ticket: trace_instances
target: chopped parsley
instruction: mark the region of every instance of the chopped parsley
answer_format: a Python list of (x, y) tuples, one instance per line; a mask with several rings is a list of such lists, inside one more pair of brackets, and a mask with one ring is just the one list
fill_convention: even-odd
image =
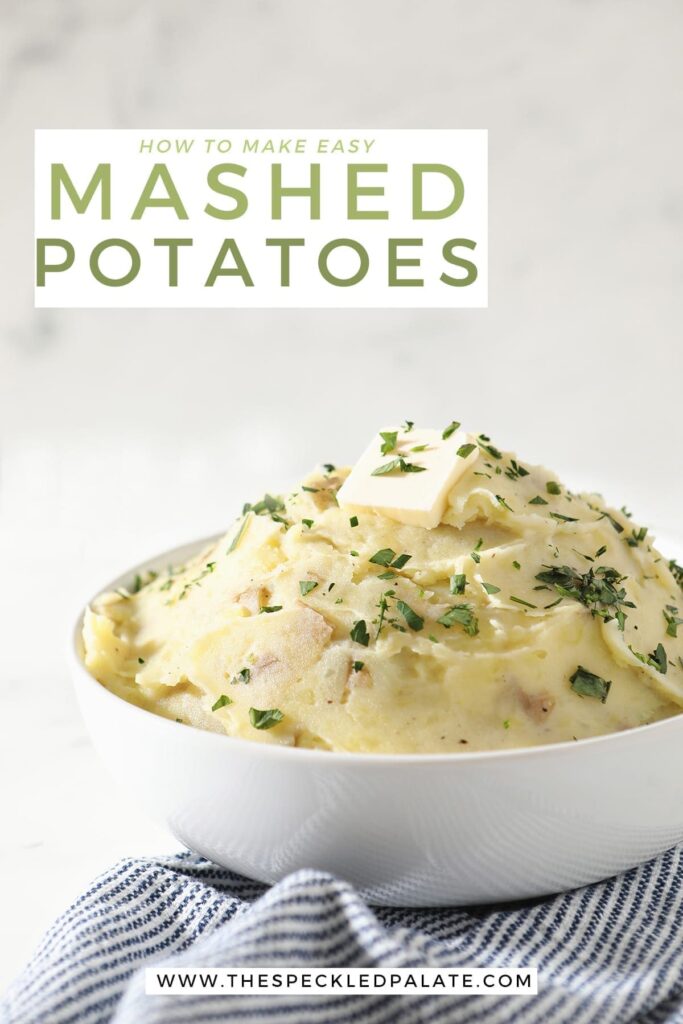
[(227, 550), (227, 554), (231, 553), (236, 549), (244, 534), (248, 522), (248, 518), (245, 514), (238, 529), (235, 534)]
[[(398, 570), (402, 569), (412, 557), (410, 554), (403, 553), (399, 555), (391, 548), (379, 549), (369, 560), (371, 563)], [(386, 578), (384, 573), (381, 578)]]
[(408, 604), (401, 600), (397, 600), (396, 607), (399, 612), (403, 617), (410, 628), (416, 631), (422, 630), (424, 626), (424, 619), (415, 612)]
[(442, 431), (442, 439), (446, 440), (454, 434), (461, 426), (460, 422), (453, 421)]
[(259, 610), (259, 614), (263, 613), (268, 614), (277, 612), (282, 609), (283, 606), (273, 606), (263, 605), (265, 606), (260, 606)]
[(314, 520), (306, 518), (304, 518), (303, 520), (302, 518), (302, 523), (309, 531), (314, 524)]
[(492, 458), (498, 460), (502, 459), (502, 454), (499, 450), (489, 443), (491, 438), (483, 434), (480, 434), (477, 439), (480, 448)]
[(612, 683), (589, 671), (579, 665), (569, 681), (572, 689), (581, 697), (587, 696), (596, 698), (605, 703), (611, 687)]
[(326, 474), (330, 475), (329, 474), (335, 471), (335, 465), (329, 463), (323, 464), (323, 468)]
[(460, 457), (464, 459), (470, 456), (476, 448), (476, 444), (472, 443), (465, 443), (459, 447), (456, 454)]
[(305, 596), (319, 586), (318, 582), (310, 580), (300, 581), (299, 586), (301, 596)]
[(516, 570), (520, 570), (521, 569), (521, 565), (520, 564), (517, 560), (513, 560), (512, 565)]
[(548, 514), (555, 519), (561, 522), (576, 522), (579, 520), (575, 517), (571, 517), (552, 511)]
[(545, 565), (543, 571), (537, 574), (535, 578), (543, 583), (550, 584), (561, 597), (568, 597), (577, 600), (590, 610), (592, 615), (600, 617), (607, 623), (616, 617), (620, 631), (623, 631), (626, 615), (623, 609), (636, 607), (633, 603), (626, 600), (626, 592), (620, 585), (626, 578), (615, 569), (606, 566), (592, 567), (582, 574), (566, 565), (553, 567)]
[(428, 446), (427, 444), (422, 444), (411, 447), (410, 450), (412, 452), (420, 452), (426, 450), (427, 450)]
[(319, 488), (312, 487), (304, 485), (302, 485), (302, 491), (309, 493), (319, 493)]
[(536, 605), (531, 603), (516, 596), (512, 595), (510, 597), (511, 601), (524, 606), (532, 609), (536, 609), (537, 607)]
[(353, 641), (367, 647), (370, 639), (365, 620), (362, 619), (355, 622), (350, 632), (350, 636)]
[(514, 511), (503, 497), (499, 495), (495, 495), (496, 499), (500, 506), (511, 512)]
[(383, 442), (381, 446), (381, 455), (385, 455), (393, 451), (396, 447), (398, 435), (398, 431), (388, 431), (384, 432), (379, 432)]
[(243, 668), (231, 678), (230, 685), (237, 685), (241, 683), (246, 684), (250, 683), (251, 673), (249, 667)]
[(660, 674), (664, 675), (667, 673), (668, 665), (667, 657), (665, 649), (660, 642), (655, 650), (650, 654), (646, 655), (635, 650), (629, 645), (632, 654), (640, 661), (644, 664), (656, 669)]
[(483, 538), (479, 538), (475, 547), (470, 554), (471, 559), (478, 564), (480, 563), (480, 556), (479, 552), (483, 544)]
[(354, 516), (350, 517), (349, 522), (351, 527), (354, 528), (358, 526), (359, 522), (358, 517), (354, 515)]
[(669, 569), (679, 586), (683, 589), (683, 567), (677, 563), (675, 559), (671, 559), (668, 565)]
[(546, 505), (549, 503), (539, 495), (530, 500), (528, 504), (535, 505)]
[(470, 606), (466, 604), (453, 606), (440, 617), (437, 622), (447, 628), (451, 628), (456, 623), (462, 626), (467, 634), (471, 636), (475, 636), (479, 630), (477, 618)]
[(261, 710), (251, 707), (249, 710), (249, 717), (251, 725), (255, 728), (261, 730), (269, 729), (276, 725), (283, 720), (284, 714), (278, 708)]
[(352, 666), (352, 668), (354, 672), (358, 672), (362, 670), (364, 666), (364, 662), (360, 661), (353, 661)]
[(514, 480), (529, 475), (529, 471), (523, 466), (517, 463), (515, 459), (511, 459), (510, 466), (505, 469), (505, 474), (509, 479)]
[(387, 463), (381, 465), (372, 471), (371, 475), (376, 476), (387, 475), (397, 471), (404, 473), (417, 473), (425, 471), (426, 467), (416, 465), (411, 463), (402, 456), (398, 456)]
[(388, 598), (395, 596), (395, 590), (388, 590), (382, 594), (377, 604), (379, 611), (379, 617), (375, 620), (377, 623), (377, 629), (375, 639), (379, 638), (381, 631), (383, 627), (386, 614), (388, 610)]
[(561, 495), (561, 488), (559, 484), (555, 481), (549, 480), (546, 484), (546, 490), (548, 494), (555, 495)]
[(671, 605), (667, 605), (663, 612), (667, 625), (666, 634), (676, 639), (677, 635), (677, 626), (683, 624), (683, 619), (678, 616), (678, 608)]
[(377, 578), (384, 581), (394, 580), (397, 576), (397, 573), (393, 570), (390, 569), (382, 573), (378, 574)]
[(234, 703), (232, 699), (228, 695), (222, 694), (216, 701), (211, 708), (212, 712), (214, 712), (230, 704)]
[(639, 529), (631, 531), (631, 537), (626, 539), (626, 543), (631, 547), (636, 547), (644, 540), (649, 530), (645, 527), (640, 527)]
[(489, 583), (482, 581), (482, 585), (488, 594), (492, 595), (500, 592), (501, 588)]
[(390, 548), (378, 550), (369, 560), (372, 563), (385, 566), (389, 566), (396, 556), (396, 552)]
[(393, 568), (399, 570), (403, 568), (412, 557), (410, 554), (403, 553), (398, 555), (391, 564)]
[(459, 595), (463, 594), (467, 585), (467, 579), (466, 574), (455, 574), (450, 577), (450, 594)]
[(402, 426), (403, 430), (407, 433), (411, 432), (414, 426), (414, 421), (406, 420)]

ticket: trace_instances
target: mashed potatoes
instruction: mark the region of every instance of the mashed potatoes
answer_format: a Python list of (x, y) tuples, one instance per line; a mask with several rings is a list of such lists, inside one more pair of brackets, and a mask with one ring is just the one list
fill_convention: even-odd
[(461, 752), (553, 743), (624, 730), (678, 713), (683, 705), (683, 600), (680, 567), (661, 557), (625, 512), (606, 508), (600, 496), (572, 494), (545, 469), (523, 464), (481, 436), (477, 464), (452, 488), (441, 524), (431, 530), (401, 524), (369, 510), (353, 516), (334, 497), (349, 470), (327, 466), (286, 497), (265, 499), (249, 507), (228, 534), (187, 563), (134, 581), (129, 588), (101, 596), (86, 614), (83, 631), (85, 664), (96, 679), (119, 696), (158, 714), (211, 730), (258, 741), (335, 750), (396, 753)]

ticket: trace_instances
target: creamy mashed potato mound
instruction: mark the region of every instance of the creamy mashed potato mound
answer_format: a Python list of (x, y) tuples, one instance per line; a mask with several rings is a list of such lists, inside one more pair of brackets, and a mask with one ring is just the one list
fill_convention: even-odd
[(451, 491), (441, 523), (432, 530), (405, 525), (377, 513), (339, 508), (335, 495), (350, 470), (328, 467), (309, 476), (293, 493), (253, 504), (226, 535), (186, 563), (136, 578), (127, 588), (100, 596), (86, 613), (83, 629), (84, 661), (91, 674), (113, 693), (149, 711), (205, 729), (258, 741), (339, 751), (398, 753), (469, 752), (567, 741), (624, 730), (680, 713), (683, 702), (683, 605), (680, 567), (658, 554), (645, 531), (623, 512), (606, 507), (601, 496), (572, 493), (545, 469), (525, 464), (479, 437), (480, 458)]

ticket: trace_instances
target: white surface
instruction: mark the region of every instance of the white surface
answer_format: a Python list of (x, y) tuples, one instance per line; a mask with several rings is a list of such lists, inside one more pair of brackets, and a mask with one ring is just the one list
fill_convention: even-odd
[[(113, 696), (88, 674), (77, 653), (81, 647), (79, 630), (70, 662), (79, 702), (92, 739), (112, 774), (126, 787), (132, 804), (141, 803), (190, 848), (237, 872), (270, 884), (303, 867), (317, 868), (350, 881), (369, 902), (398, 906), (465, 905), (537, 897), (603, 879), (657, 855), (683, 839), (683, 716), (609, 736), (528, 749), (439, 755), (353, 755), (256, 743), (196, 729), (150, 714)], [(168, 564), (183, 564), (206, 545), (206, 540), (162, 554), (147, 566), (161, 572)], [(146, 566), (136, 566), (105, 586), (114, 591)]]
[[(244, 501), (285, 484), (318, 461), (353, 459), (379, 424), (408, 417), (426, 425), (458, 419), (532, 460), (545, 461), (576, 485), (600, 486), (616, 505), (625, 502), (656, 530), (677, 533), (683, 490), (680, 462), (682, 137), (679, 131), (683, 10), (677, 0), (581, 3), (526, 0), (514, 5), (455, 2), (207, 0), (206, 4), (8, 0), (0, 6), (3, 155), (0, 333), (0, 772), (2, 796), (0, 972), (5, 977), (17, 970), (49, 921), (96, 872), (123, 854), (160, 852), (166, 840), (117, 794), (87, 741), (69, 688), (64, 653), (72, 611), (86, 594), (136, 560), (185, 540), (222, 529)], [(490, 309), (470, 312), (65, 312), (32, 310), (32, 136), (34, 127), (295, 123), (479, 126), (490, 129)]]

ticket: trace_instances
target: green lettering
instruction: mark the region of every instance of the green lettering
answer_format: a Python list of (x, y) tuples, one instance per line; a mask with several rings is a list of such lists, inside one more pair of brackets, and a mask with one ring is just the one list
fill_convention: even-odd
[(209, 203), (204, 208), (206, 213), (213, 217), (226, 220), (239, 218), (245, 213), (248, 207), (248, 201), (246, 196), (242, 191), (222, 182), (221, 174), (232, 173), (243, 177), (246, 173), (245, 166), (229, 163), (214, 165), (208, 172), (207, 181), (211, 190), (236, 201), (234, 207), (229, 210), (223, 210)]
[(387, 164), (349, 164), (347, 171), (347, 218), (351, 220), (356, 219), (389, 219), (388, 211), (382, 210), (358, 210), (358, 197), (363, 196), (384, 196), (384, 186), (359, 186), (358, 181), (358, 175), (362, 172), (385, 172), (389, 169)]
[(422, 264), (420, 258), (398, 257), (398, 246), (422, 246), (424, 240), (415, 238), (388, 238), (389, 249), (388, 260), (388, 287), (421, 287), (425, 284), (423, 278), (399, 278), (397, 273), (398, 267), (418, 267)]
[(285, 287), (290, 287), (290, 250), (292, 246), (305, 246), (305, 239), (301, 238), (267, 238), (265, 241), (266, 246), (274, 246), (280, 248), (280, 286)]
[(277, 220), (282, 219), (282, 198), (287, 196), (296, 197), (310, 197), (310, 220), (320, 220), (320, 164), (315, 163), (310, 165), (310, 185), (306, 187), (283, 187), (282, 182), (282, 165), (278, 163), (273, 163), (271, 173), (272, 201), (272, 219)]
[[(213, 287), (218, 276), (240, 276), (245, 286), (252, 287), (253, 281), (244, 262), (240, 251), (234, 239), (226, 238), (223, 243), (205, 283), (205, 287)], [(234, 261), (234, 267), (224, 267), (223, 262), (229, 253)]]
[[(459, 174), (452, 168), (443, 164), (435, 163), (433, 164), (414, 164), (412, 170), (413, 206), (413, 219), (441, 219), (449, 217), (458, 210), (464, 200), (464, 184)], [(450, 180), (453, 186), (454, 196), (450, 203), (441, 210), (425, 211), (423, 207), (423, 176), (428, 173), (435, 173), (444, 175)]]
[(61, 217), (61, 196), (63, 187), (77, 213), (82, 214), (86, 211), (97, 189), (101, 189), (100, 206), (100, 219), (105, 220), (111, 218), (111, 164), (99, 163), (82, 196), (79, 195), (63, 163), (51, 164), (51, 219), (58, 221)]
[[(110, 238), (102, 241), (94, 247), (90, 256), (90, 269), (95, 279), (100, 283), (109, 287), (120, 287), (128, 284), (137, 277), (141, 264), (139, 252), (131, 243), (124, 239), (118, 238)], [(99, 265), (101, 254), (112, 247), (119, 247), (128, 253), (131, 259), (130, 269), (120, 278), (113, 278), (104, 274)]]
[(477, 279), (478, 273), (476, 265), (470, 261), (454, 255), (453, 250), (461, 246), (471, 250), (476, 249), (476, 243), (468, 239), (457, 238), (448, 240), (443, 246), (442, 253), (447, 262), (454, 266), (461, 267), (467, 272), (463, 278), (454, 278), (445, 273), (441, 273), (440, 280), (444, 283), (456, 287), (462, 287), (470, 285)]
[[(45, 286), (46, 273), (67, 271), (74, 263), (75, 253), (73, 245), (65, 239), (55, 238), (38, 238), (37, 243), (36, 268), (37, 286), (41, 287)], [(49, 246), (60, 246), (65, 253), (64, 260), (60, 263), (47, 263), (46, 254)]]
[[(166, 165), (162, 163), (157, 163), (153, 167), (141, 194), (132, 216), (131, 220), (139, 220), (147, 208), (162, 208), (169, 207), (175, 210), (178, 219), (188, 220), (188, 215)], [(166, 191), (166, 195), (157, 197), (152, 196), (158, 182), (161, 182)]]
[(168, 279), (168, 283), (170, 287), (178, 287), (178, 250), (180, 246), (193, 246), (193, 240), (189, 238), (155, 238), (154, 243), (155, 247), (168, 246), (168, 264), (169, 268)]
[[(348, 287), (356, 284), (366, 276), (369, 266), (369, 256), (364, 247), (354, 239), (340, 238), (331, 241), (324, 246), (319, 254), (318, 265), (322, 277), (329, 283), (338, 287)], [(333, 251), (343, 246), (348, 247), (354, 250), (359, 255), (359, 267), (355, 274), (346, 279), (338, 277), (331, 272), (328, 265), (329, 257)]]

